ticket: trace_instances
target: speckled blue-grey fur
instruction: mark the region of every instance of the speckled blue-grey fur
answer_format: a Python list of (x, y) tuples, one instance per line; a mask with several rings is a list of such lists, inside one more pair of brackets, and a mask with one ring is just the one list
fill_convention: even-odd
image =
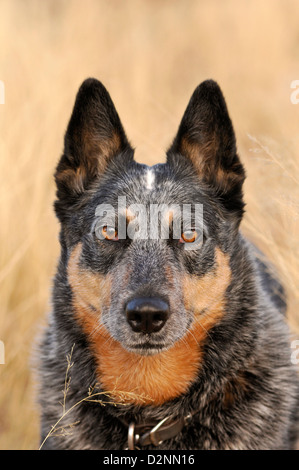
[[(83, 402), (63, 419), (60, 426), (77, 423), (61, 436), (50, 436), (43, 445), (43, 449), (123, 449), (126, 444), (128, 430), (123, 421), (147, 422), (169, 416), (174, 418), (196, 412), (191, 421), (176, 437), (166, 441), (158, 449), (294, 449), (298, 438), (298, 377), (296, 366), (291, 363), (290, 333), (284, 313), (285, 305), (276, 291), (282, 292), (281, 286), (268, 271), (267, 264), (260, 261), (258, 252), (241, 235), (239, 228), (244, 208), (242, 189), (244, 171), (236, 152), (234, 134), (222, 94), (214, 81), (206, 81), (197, 88), (189, 104), (175, 139), (167, 154), (167, 162), (149, 168), (133, 161), (133, 150), (128, 142), (115, 109), (105, 88), (95, 78), (83, 82), (65, 138), (65, 150), (56, 171), (57, 191), (56, 211), (61, 224), (61, 254), (54, 283), (51, 314), (39, 350), (40, 363), (39, 372), (40, 382), (41, 442), (61, 416), (67, 357), (73, 348), (71, 378), (66, 404), (68, 409), (85, 398), (89, 389), (98, 383), (95, 360), (87, 338), (74, 316), (71, 287), (67, 275), (68, 260), (73, 247), (82, 242), (82, 262), (87, 269), (102, 274), (112, 273), (114, 280), (110, 310), (102, 312), (102, 320), (111, 335), (127, 349), (136, 348), (136, 354), (157, 354), (170, 347), (186, 333), (193, 321), (192, 312), (186, 310), (182, 299), (181, 278), (184, 273), (199, 278), (214, 268), (216, 246), (230, 258), (231, 282), (226, 292), (225, 314), (210, 330), (203, 345), (203, 359), (197, 376), (185, 394), (158, 406), (118, 405)], [(107, 244), (100, 246), (94, 236), (95, 208), (104, 201), (117, 205), (117, 197), (126, 195), (127, 203), (158, 204), (203, 203), (205, 231), (203, 244), (200, 250), (185, 252), (169, 240), (150, 240), (122, 241), (121, 249)], [(172, 315), (160, 332), (152, 334), (156, 349), (142, 349), (142, 337), (131, 330), (123, 311), (124, 304), (137, 293), (158, 295), (169, 302)], [(182, 138), (200, 151), (201, 164), (198, 168), (183, 151)], [(64, 171), (81, 167), (85, 168), (79, 184), (59, 175)], [(108, 155), (104, 143), (117, 133), (119, 147)], [(173, 280), (165, 279), (164, 264), (170, 264), (176, 275)], [(86, 134), (95, 141), (89, 144), (89, 153), (84, 154)], [(130, 282), (123, 286), (125, 272), (130, 272)], [(105, 165), (98, 169), (97, 160), (105, 157)], [(228, 404), (225, 396), (228, 390), (233, 398)], [(219, 181), (219, 169), (224, 181)], [(241, 377), (243, 386), (239, 387)]]

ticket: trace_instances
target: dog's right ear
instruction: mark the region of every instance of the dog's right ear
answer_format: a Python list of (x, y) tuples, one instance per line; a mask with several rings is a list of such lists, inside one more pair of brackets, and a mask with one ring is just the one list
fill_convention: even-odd
[(187, 107), (172, 145), (167, 153), (167, 161), (172, 165), (178, 166), (185, 161), (191, 164), (197, 175), (213, 192), (226, 209), (233, 212), (240, 221), (244, 205), (243, 200), (242, 187), (245, 177), (245, 172), (237, 153), (235, 136), (231, 120), (229, 116), (224, 97), (217, 83), (212, 80), (206, 80), (197, 87), (192, 96)]
[(55, 204), (57, 213), (65, 211), (73, 205), (81, 194), (90, 187), (91, 183), (101, 176), (105, 171), (110, 161), (115, 157), (120, 155), (125, 160), (133, 160), (133, 151), (128, 141), (116, 109), (105, 87), (97, 79), (88, 79), (83, 82), (78, 92), (72, 114), (66, 131), (64, 143), (64, 151), (56, 170), (55, 177), (58, 199)]

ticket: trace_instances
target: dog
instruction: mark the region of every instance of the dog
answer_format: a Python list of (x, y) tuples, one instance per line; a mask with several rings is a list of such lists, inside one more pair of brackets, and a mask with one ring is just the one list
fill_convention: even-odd
[[(134, 154), (109, 93), (97, 79), (86, 79), (80, 87), (65, 135), (63, 154), (56, 169), (57, 196), (55, 210), (61, 226), (60, 236), (61, 252), (53, 287), (51, 312), (39, 349), (39, 401), (41, 413), (41, 449), (160, 450), (294, 449), (298, 438), (298, 373), (291, 360), (290, 334), (285, 315), (286, 306), (282, 287), (257, 250), (240, 232), (240, 223), (244, 214), (243, 185), (246, 173), (237, 153), (235, 134), (223, 94), (216, 82), (206, 79), (193, 93), (164, 162), (151, 167), (134, 161)], [(152, 207), (160, 209), (154, 235), (147, 235), (154, 222), (149, 213)], [(181, 217), (184, 207), (190, 209), (188, 217)], [(169, 236), (161, 236), (166, 227)]]

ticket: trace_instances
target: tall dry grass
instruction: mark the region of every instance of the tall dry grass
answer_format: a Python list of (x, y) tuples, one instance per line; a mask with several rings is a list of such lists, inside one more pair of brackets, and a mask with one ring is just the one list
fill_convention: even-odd
[(0, 289), (1, 294), (0, 339), (5, 342), (6, 364), (0, 366), (0, 449), (38, 449), (38, 415), (35, 404), (35, 389), (29, 365), (33, 342), (48, 309), (51, 283), (59, 250), (57, 238), (58, 226), (52, 210), (55, 189), (52, 174), (62, 148), (63, 135), (78, 86), (85, 77), (94, 76), (103, 81), (113, 97), (129, 137), (136, 148), (137, 160), (153, 164), (164, 159), (164, 151), (172, 139), (190, 95), (198, 83), (207, 78), (216, 78), (224, 91), (235, 126), (240, 151), (248, 176), (245, 188), (247, 207), (243, 228), (276, 265), (288, 292), (290, 322), (295, 330), (299, 328), (299, 267), (298, 224), (299, 208), (298, 162), (299, 146), (298, 131), (299, 107), (290, 103), (290, 82), (299, 78), (298, 62), (299, 40), (298, 27), (299, 5), (296, 0), (241, 1), (191, 0), (184, 2), (177, 0), (132, 0), (125, 2), (118, 0), (46, 0), (0, 0), (0, 78), (5, 84), (5, 104), (0, 106), (0, 197), (1, 201), (0, 238)]

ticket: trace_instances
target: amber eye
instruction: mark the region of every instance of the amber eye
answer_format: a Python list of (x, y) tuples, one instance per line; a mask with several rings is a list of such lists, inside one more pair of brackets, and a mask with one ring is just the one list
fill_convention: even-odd
[(187, 230), (183, 232), (181, 236), (181, 240), (179, 240), (183, 243), (192, 243), (197, 239), (198, 235), (197, 231), (193, 229), (189, 230)]
[(118, 239), (118, 234), (114, 227), (110, 226), (103, 226), (102, 229), (102, 236), (107, 240), (113, 241), (117, 241)]

